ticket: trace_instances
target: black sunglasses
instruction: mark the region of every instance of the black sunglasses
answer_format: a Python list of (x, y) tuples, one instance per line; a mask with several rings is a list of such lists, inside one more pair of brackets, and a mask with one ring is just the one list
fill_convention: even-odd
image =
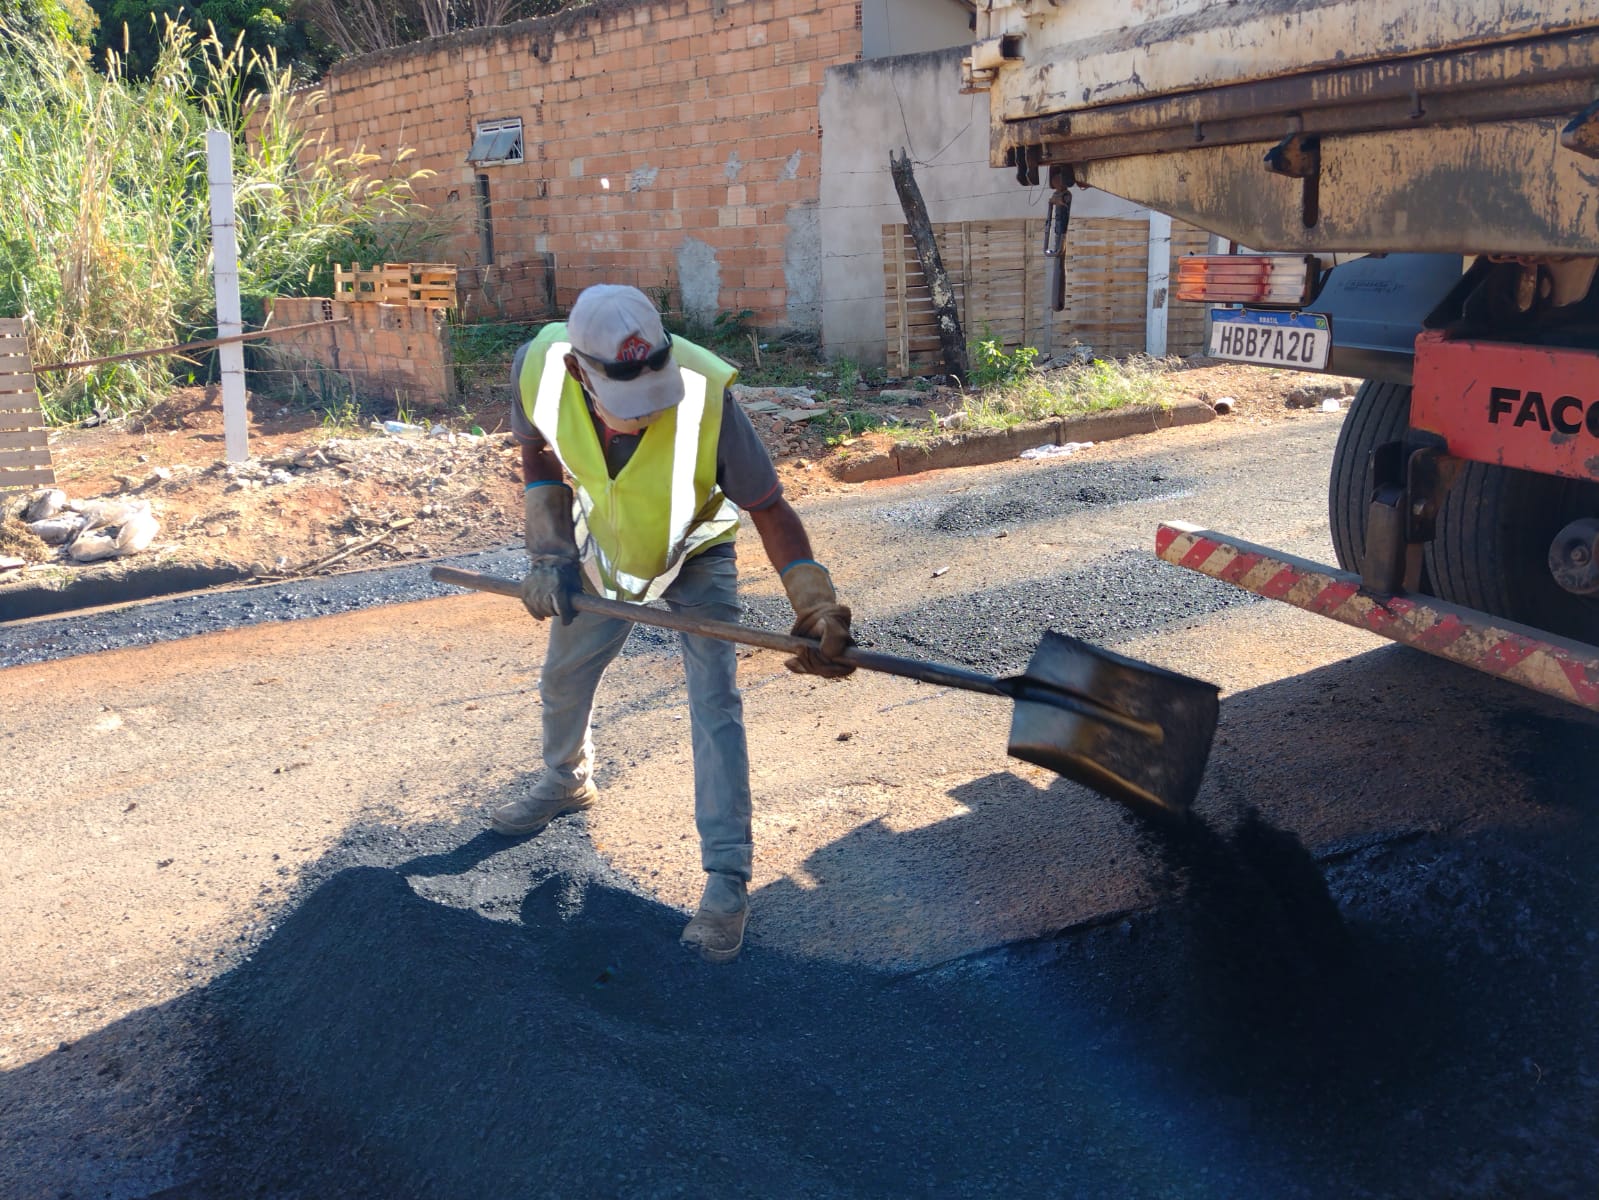
[(645, 370), (660, 371), (670, 359), (672, 342), (671, 335), (667, 332), (665, 345), (652, 351), (644, 359), (611, 362), (596, 358), (573, 346), (574, 352), (581, 358), (599, 368), (606, 377), (614, 381), (625, 382), (636, 379)]

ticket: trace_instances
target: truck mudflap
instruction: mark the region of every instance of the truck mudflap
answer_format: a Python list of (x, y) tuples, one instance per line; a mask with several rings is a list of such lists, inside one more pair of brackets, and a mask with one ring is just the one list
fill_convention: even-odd
[(1256, 595), (1279, 600), (1588, 709), (1599, 712), (1599, 648), (1565, 639), (1427, 596), (1414, 594), (1379, 595), (1363, 590), (1359, 576), (1181, 522), (1163, 522), (1156, 532), (1156, 552), (1163, 560), (1231, 584)]

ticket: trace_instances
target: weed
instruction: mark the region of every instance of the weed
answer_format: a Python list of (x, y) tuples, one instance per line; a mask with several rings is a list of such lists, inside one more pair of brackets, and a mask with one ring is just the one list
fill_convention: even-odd
[(897, 433), (908, 428), (903, 422), (896, 418), (884, 416), (880, 413), (854, 409), (835, 413), (828, 418), (825, 428), (829, 430), (825, 443), (831, 447), (838, 447), (871, 432), (893, 431)]
[(967, 398), (962, 408), (963, 428), (1003, 428), (1029, 421), (1059, 416), (1115, 409), (1140, 404), (1165, 404), (1163, 378), (1169, 367), (1165, 361), (1136, 356), (1122, 361), (1096, 360), (1048, 373), (1033, 372), (1015, 381), (987, 388)]
[(360, 407), (352, 395), (346, 395), (341, 398), (327, 403), (322, 410), (321, 427), (331, 432), (350, 430), (360, 427), (362, 416)]
[(968, 349), (969, 371), (968, 385), (979, 389), (1016, 383), (1032, 375), (1038, 348), (1024, 345), (1009, 353), (997, 339), (989, 336), (971, 344)]
[(861, 379), (861, 369), (855, 361), (845, 356), (832, 361), (832, 372), (836, 381), (835, 385), (839, 394), (844, 397), (849, 397), (858, 392)]

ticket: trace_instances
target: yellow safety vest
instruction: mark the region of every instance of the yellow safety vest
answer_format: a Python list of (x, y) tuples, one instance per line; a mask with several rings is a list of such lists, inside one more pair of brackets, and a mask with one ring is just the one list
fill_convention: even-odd
[(529, 346), (519, 379), (520, 402), (530, 423), (545, 439), (574, 483), (576, 533), (586, 573), (599, 595), (627, 601), (650, 601), (664, 593), (688, 558), (737, 536), (738, 510), (716, 486), (717, 456), (724, 392), (738, 376), (735, 368), (707, 350), (680, 338), (673, 338), (673, 366), (684, 375), (684, 400), (646, 428), (632, 457), (613, 480), (581, 385), (566, 371), (564, 356), (572, 349), (563, 323), (546, 325)]

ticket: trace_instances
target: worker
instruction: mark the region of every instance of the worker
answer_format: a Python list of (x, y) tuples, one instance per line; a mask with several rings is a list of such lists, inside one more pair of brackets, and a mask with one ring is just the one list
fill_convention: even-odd
[[(730, 391), (738, 370), (708, 350), (666, 332), (654, 302), (636, 288), (602, 283), (583, 290), (565, 322), (548, 325), (514, 357), (512, 427), (521, 448), (528, 569), (521, 595), (530, 614), (553, 622), (540, 685), (544, 772), (525, 796), (493, 810), (493, 829), (510, 837), (536, 834), (557, 816), (589, 808), (597, 801), (590, 716), (599, 679), (634, 627), (630, 621), (574, 611), (572, 596), (581, 590), (627, 603), (662, 600), (675, 612), (728, 622), (740, 615), (734, 542), (741, 509), (748, 514), (795, 610), (794, 632), (821, 644), (787, 660), (791, 670), (827, 677), (847, 676), (854, 668), (833, 660), (850, 644), (850, 609), (840, 604), (827, 570), (814, 560), (806, 529), (784, 495), (770, 458)], [(713, 963), (736, 959), (743, 943), (752, 870), (752, 798), (734, 644), (686, 634), (680, 635), (688, 692), (694, 769), (694, 811), (707, 883), (681, 940)]]

